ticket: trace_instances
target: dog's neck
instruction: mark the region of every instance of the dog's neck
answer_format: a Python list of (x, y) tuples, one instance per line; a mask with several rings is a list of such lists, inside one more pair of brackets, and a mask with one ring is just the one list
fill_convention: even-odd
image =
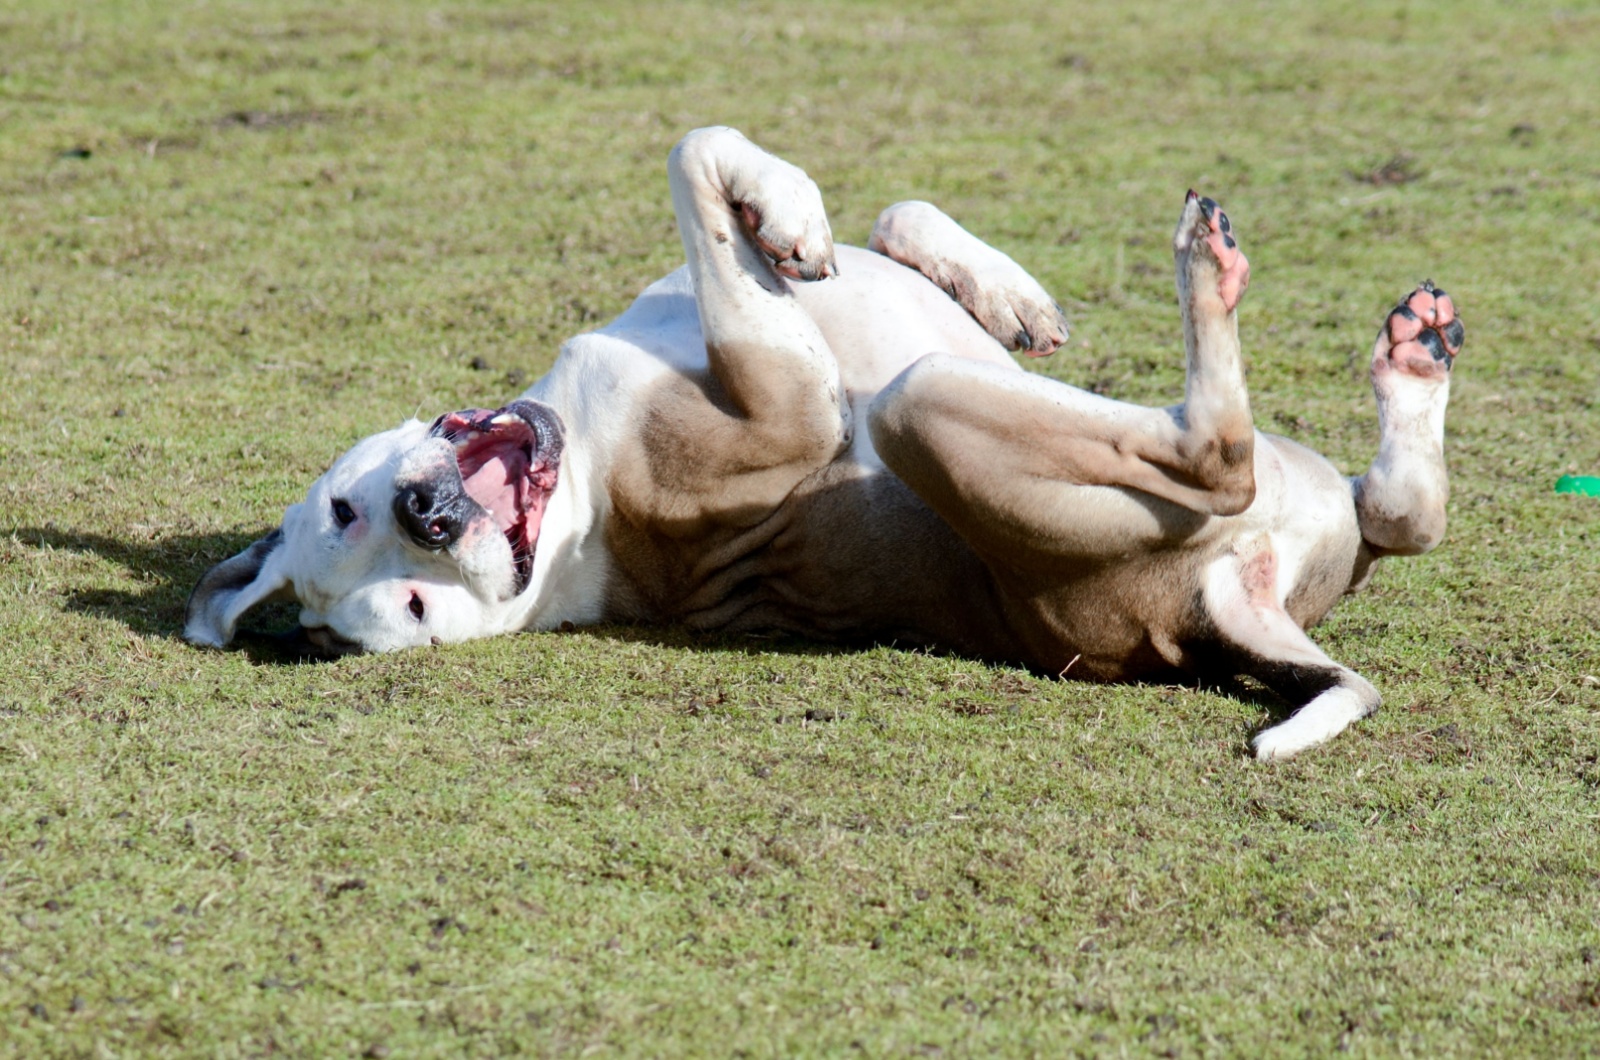
[(569, 429), (557, 483), (547, 504), (535, 549), (533, 572), (528, 590), (508, 603), (502, 625), (504, 631), (557, 629), (565, 623), (581, 625), (599, 622), (604, 615), (604, 594), (610, 566), (599, 532), (605, 501), (603, 489), (596, 496), (596, 475), (588, 445), (580, 430), (571, 429), (574, 421), (557, 407)]

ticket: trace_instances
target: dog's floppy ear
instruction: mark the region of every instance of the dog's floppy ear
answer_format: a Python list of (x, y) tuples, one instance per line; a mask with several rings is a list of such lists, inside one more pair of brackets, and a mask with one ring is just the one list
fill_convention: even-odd
[(223, 647), (232, 639), (238, 620), (250, 608), (270, 600), (293, 598), (293, 589), (287, 574), (286, 550), (282, 548), (283, 534), (281, 528), (273, 531), (237, 555), (216, 565), (202, 577), (189, 598), (183, 637), (192, 644), (209, 647)]

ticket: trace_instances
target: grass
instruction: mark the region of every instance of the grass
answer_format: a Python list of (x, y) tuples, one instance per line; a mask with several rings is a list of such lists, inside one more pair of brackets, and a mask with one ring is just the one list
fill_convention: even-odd
[[(1600, 504), (1550, 491), (1560, 473), (1600, 473), (1600, 211), (1598, 15), (1586, 5), (1390, 4), (718, 4), (22, 3), (0, 17), (0, 597), (0, 1051), (14, 1055), (1023, 1055), (1577, 1055), (1600, 1041)], [(548, 366), (562, 337), (606, 319), (678, 259), (662, 161), (684, 130), (732, 123), (818, 177), (840, 238), (860, 243), (883, 204), (928, 197), (1026, 264), (1069, 308), (1075, 336), (1042, 370), (1135, 401), (1167, 402), (1182, 386), (1167, 240), (1187, 186), (1225, 204), (1255, 267), (1243, 317), (1256, 418), (1358, 470), (1374, 452), (1375, 417), (1361, 367), (1384, 309), (1429, 275), (1454, 294), (1469, 326), (1451, 417), (1452, 528), (1438, 553), (1386, 567), (1316, 635), (1386, 693), (1386, 711), (1300, 761), (1264, 768), (1242, 754), (1267, 709), (1250, 689), (1093, 688), (940, 656), (615, 628), (296, 666), (258, 639), (231, 653), (197, 652), (176, 639), (187, 589), (208, 565), (248, 544), (348, 444), (413, 412), (503, 400)]]

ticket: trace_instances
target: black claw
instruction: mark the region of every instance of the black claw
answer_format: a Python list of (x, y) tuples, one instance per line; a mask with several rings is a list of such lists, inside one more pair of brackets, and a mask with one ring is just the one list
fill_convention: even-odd
[(1442, 361), (1448, 364), (1452, 358), (1443, 340), (1437, 332), (1431, 329), (1424, 329), (1418, 336), (1416, 341), (1426, 348), (1435, 361)]
[(1464, 342), (1464, 326), (1458, 317), (1451, 321), (1443, 327), (1443, 336), (1446, 348), (1458, 351)]
[(1023, 350), (1028, 349), (1032, 347), (1032, 338), (1026, 330), (1020, 330), (1013, 336), (1014, 349)]
[(1207, 220), (1211, 219), (1218, 208), (1218, 204), (1209, 197), (1204, 197), (1199, 200), (1199, 204), (1202, 214)]

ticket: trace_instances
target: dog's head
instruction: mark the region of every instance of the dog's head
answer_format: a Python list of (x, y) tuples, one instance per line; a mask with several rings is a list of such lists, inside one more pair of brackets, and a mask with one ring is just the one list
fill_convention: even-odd
[(497, 411), (473, 409), (441, 416), (430, 426), (415, 420), (357, 443), (312, 485), (305, 500), (287, 509), (281, 527), (204, 575), (189, 598), (184, 637), (194, 644), (221, 647), (231, 640), (241, 615), (268, 600), (298, 600), (301, 624), (312, 643), (325, 651), (384, 651), (439, 641), (456, 641), (502, 632), (520, 625), (535, 594), (535, 559), (545, 507), (556, 488), (564, 442), (564, 425), (551, 407), (521, 399)]

